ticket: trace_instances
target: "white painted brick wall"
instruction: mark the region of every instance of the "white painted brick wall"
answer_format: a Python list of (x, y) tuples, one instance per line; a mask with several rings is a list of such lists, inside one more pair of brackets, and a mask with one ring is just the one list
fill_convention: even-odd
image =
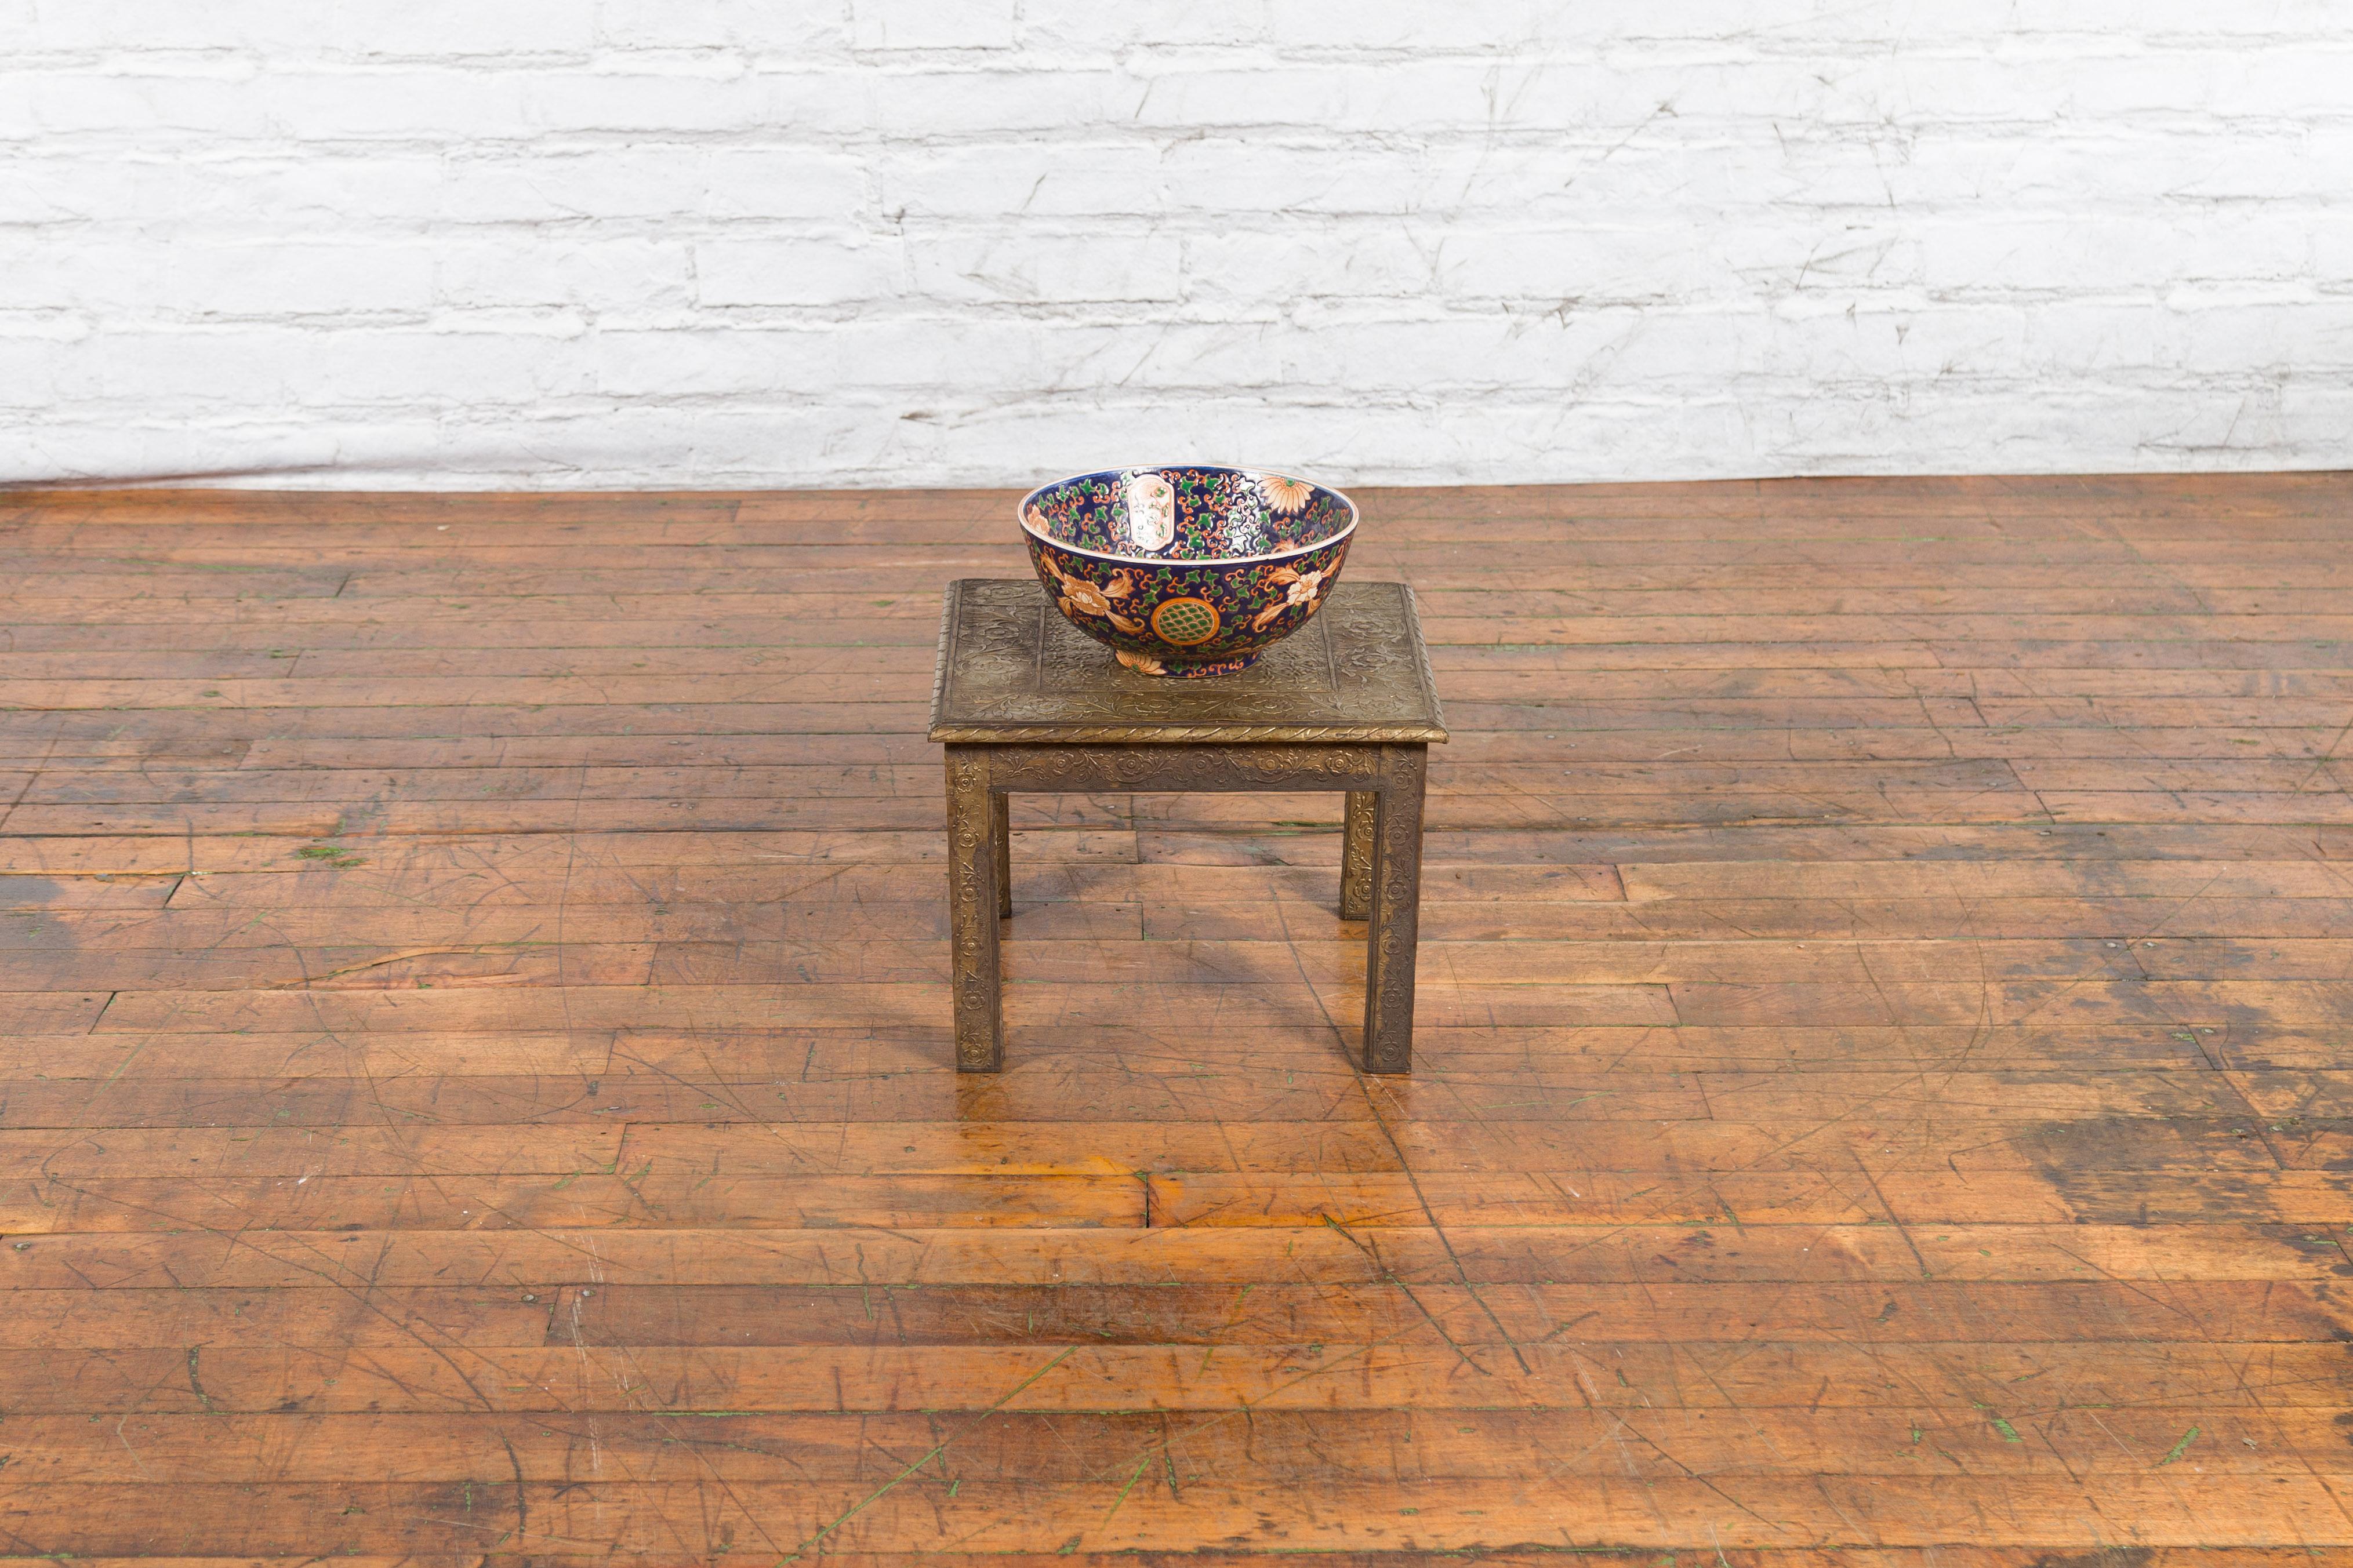
[(349, 485), (767, 485), (1000, 482), (1135, 458), (1227, 454), (1369, 481), (1521, 480), (1799, 473), (2353, 466), (2353, 12), (2343, 0), (0, 0), (0, 480), (213, 476), (241, 482)]

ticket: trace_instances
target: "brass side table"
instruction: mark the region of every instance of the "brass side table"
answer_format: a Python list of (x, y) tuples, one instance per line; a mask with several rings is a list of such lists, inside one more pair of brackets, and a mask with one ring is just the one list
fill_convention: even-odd
[(1329, 791), (1347, 794), (1339, 916), (1369, 921), (1362, 1066), (1373, 1073), (1409, 1072), (1427, 745), (1447, 739), (1409, 590), (1399, 583), (1339, 583), (1317, 616), (1238, 676), (1192, 680), (1146, 677), (1129, 670), (1065, 622), (1032, 580), (968, 579), (947, 588), (929, 739), (945, 744), (955, 1025), (958, 1070), (996, 1071), (1003, 1065), (998, 918), (1010, 916), (1008, 796), (1013, 792), (1176, 791)]

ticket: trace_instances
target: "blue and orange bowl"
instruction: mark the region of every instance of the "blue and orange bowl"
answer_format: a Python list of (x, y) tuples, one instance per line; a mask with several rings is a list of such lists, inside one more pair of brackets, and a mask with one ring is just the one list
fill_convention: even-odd
[(1293, 476), (1254, 468), (1182, 464), (1087, 472), (1045, 485), (1023, 499), (1018, 516), (1039, 581), (1064, 616), (1082, 632), (1111, 647), (1122, 664), (1146, 676), (1202, 677), (1236, 673), (1313, 618), (1339, 574), (1359, 514), (1342, 492)]

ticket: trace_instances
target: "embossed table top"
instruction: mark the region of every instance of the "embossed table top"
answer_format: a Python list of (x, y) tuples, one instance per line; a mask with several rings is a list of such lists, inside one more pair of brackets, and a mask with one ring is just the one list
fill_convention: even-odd
[(1402, 583), (1338, 583), (1321, 613), (1239, 675), (1190, 680), (1143, 676), (1118, 665), (1108, 649), (1072, 628), (1029, 579), (965, 579), (947, 587), (929, 739), (955, 743), (1415, 742), (1443, 742), (1447, 738), (1410, 592)]

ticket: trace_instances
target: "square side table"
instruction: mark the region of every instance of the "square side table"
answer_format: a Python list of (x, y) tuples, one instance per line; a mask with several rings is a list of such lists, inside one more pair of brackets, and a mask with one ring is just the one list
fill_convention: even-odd
[(1342, 791), (1347, 795), (1339, 916), (1368, 921), (1363, 1068), (1376, 1073), (1409, 1072), (1427, 746), (1447, 739), (1409, 589), (1398, 583), (1340, 583), (1310, 622), (1237, 676), (1190, 680), (1137, 675), (1067, 623), (1031, 580), (964, 579), (947, 588), (929, 739), (945, 745), (955, 1026), (959, 1071), (996, 1071), (1003, 1065), (998, 918), (1010, 916), (1008, 795), (1014, 792), (1172, 791)]

